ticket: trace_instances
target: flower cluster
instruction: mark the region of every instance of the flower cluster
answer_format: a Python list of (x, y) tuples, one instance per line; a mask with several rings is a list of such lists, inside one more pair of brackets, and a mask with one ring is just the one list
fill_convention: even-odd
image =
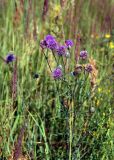
[(53, 35), (48, 35), (44, 38), (45, 39), (41, 41), (40, 44), (41, 48), (44, 49), (46, 48), (51, 50), (57, 53), (57, 55), (61, 56), (65, 56), (68, 57), (68, 50), (66, 50), (70, 48), (74, 45), (73, 44), (72, 40), (67, 40), (65, 41), (65, 45), (61, 45), (56, 41), (55, 37), (51, 36)]
[[(77, 64), (73, 72), (70, 73), (74, 76), (75, 76), (79, 75), (83, 70), (88, 73), (92, 73), (93, 69), (92, 65), (88, 63), (89, 64), (85, 64), (81, 63), (83, 64)], [(80, 60), (82, 60), (82, 62), (85, 62), (85, 60), (88, 60), (88, 52), (85, 50), (83, 50), (81, 51), (79, 57), (80, 55)]]
[[(61, 56), (70, 57), (70, 52), (69, 52), (71, 47), (73, 47), (73, 45), (74, 45), (72, 40), (68, 39), (69, 40), (65, 40), (65, 44), (63, 45), (59, 44), (56, 40), (54, 36), (50, 35), (48, 35), (44, 37), (44, 41), (43, 39), (40, 43), (41, 48), (44, 49), (49, 49), (55, 54), (56, 52), (56, 55)], [(74, 76), (75, 76), (79, 75), (83, 70), (88, 73), (91, 73), (93, 69), (91, 64), (84, 64), (80, 63), (82, 64), (77, 64), (73, 72), (70, 73)], [(56, 57), (54, 57), (57, 63), (58, 67), (56, 67), (52, 72), (51, 70), (52, 74), (52, 75), (54, 79), (60, 79), (63, 75), (62, 69), (61, 65), (58, 65), (58, 60), (57, 62)], [(85, 62), (85, 60), (88, 60), (88, 52), (86, 50), (82, 50), (80, 53), (79, 57), (82, 62)], [(51, 68), (49, 64), (48, 62), (49, 67), (50, 68)], [(48, 59), (46, 60), (48, 61)]]

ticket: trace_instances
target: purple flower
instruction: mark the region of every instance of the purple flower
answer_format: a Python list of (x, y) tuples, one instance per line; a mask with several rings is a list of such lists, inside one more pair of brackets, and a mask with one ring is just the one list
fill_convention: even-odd
[(56, 38), (51, 35), (47, 35), (44, 40), (47, 42), (51, 40), (56, 40), (54, 39)]
[(61, 56), (66, 54), (66, 47), (64, 46), (59, 46), (56, 50), (57, 54)]
[(47, 46), (47, 48), (52, 50), (56, 50), (58, 46), (56, 40), (50, 40), (46, 42)]
[(88, 55), (86, 54), (88, 54), (87, 51), (83, 50), (85, 51), (81, 51), (80, 53), (80, 57), (82, 60), (86, 60)]
[(89, 64), (87, 64), (85, 68), (85, 71), (89, 73), (93, 72), (91, 71), (93, 70), (91, 65)]
[(55, 78), (53, 79), (58, 79), (62, 77), (62, 70), (60, 68), (57, 68), (53, 71), (52, 76)]
[(68, 48), (70, 48), (74, 45), (72, 40), (66, 40), (65, 43)]
[(52, 50), (56, 50), (58, 45), (57, 44), (56, 40), (54, 39), (56, 38), (51, 35), (47, 35), (44, 39), (44, 41), (43, 39), (40, 43), (41, 48), (43, 49), (47, 48)]
[(16, 58), (13, 53), (9, 53), (6, 57), (6, 62), (8, 63), (13, 62)]

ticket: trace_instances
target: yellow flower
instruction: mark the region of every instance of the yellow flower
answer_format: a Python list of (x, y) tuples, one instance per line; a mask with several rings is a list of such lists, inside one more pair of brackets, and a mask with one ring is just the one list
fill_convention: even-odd
[(98, 89), (99, 94), (102, 90), (101, 88), (98, 88)]
[(106, 35), (105, 33), (105, 38), (109, 39), (111, 36), (111, 35), (107, 33)]
[(110, 42), (109, 44), (109, 48), (114, 49), (114, 42)]
[(59, 5), (55, 5), (54, 10), (57, 14), (59, 14), (61, 9), (61, 6)]

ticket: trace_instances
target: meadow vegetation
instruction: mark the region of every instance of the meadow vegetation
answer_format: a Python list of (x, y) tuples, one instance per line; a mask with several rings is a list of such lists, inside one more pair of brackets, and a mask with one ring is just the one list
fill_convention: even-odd
[(0, 0), (0, 160), (87, 160), (114, 160), (114, 0), (108, 0), (34, 0)]

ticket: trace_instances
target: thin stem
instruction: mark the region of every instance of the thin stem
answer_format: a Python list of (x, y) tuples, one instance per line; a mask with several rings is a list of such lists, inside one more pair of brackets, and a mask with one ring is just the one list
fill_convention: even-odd
[(53, 51), (52, 51), (54, 58), (58, 66), (58, 63), (55, 55)]
[(73, 114), (74, 109), (73, 98), (72, 101), (70, 111), (69, 123), (69, 127), (70, 131), (68, 132), (70, 132), (69, 141), (69, 160), (72, 160), (72, 146), (73, 132), (73, 126), (74, 116), (74, 112)]
[(48, 65), (51, 72), (52, 74), (52, 70), (50, 65), (48, 61), (48, 58), (45, 54), (45, 52), (43, 52)]
[(62, 56), (62, 60), (64, 68), (64, 77), (65, 75), (65, 65), (63, 57)]
[(1, 56), (0, 55), (0, 59), (4, 61), (6, 64), (6, 60)]
[[(52, 70), (48, 60), (48, 58), (45, 54), (45, 52), (43, 52), (48, 65), (51, 72), (52, 74)], [(58, 88), (56, 84), (56, 80), (54, 79), (56, 88), (57, 90), (57, 94), (58, 92), (59, 93)], [(59, 98), (60, 100), (60, 97)], [(58, 95), (59, 95), (59, 94), (58, 94)]]

